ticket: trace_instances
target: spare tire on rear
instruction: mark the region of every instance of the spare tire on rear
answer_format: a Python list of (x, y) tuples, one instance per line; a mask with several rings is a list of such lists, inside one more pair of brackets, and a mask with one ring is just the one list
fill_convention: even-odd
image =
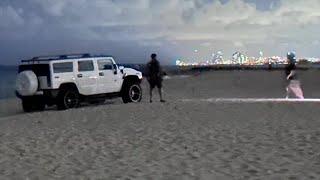
[(36, 75), (33, 71), (22, 71), (24, 72), (20, 72), (17, 76), (16, 83), (16, 90), (19, 95), (24, 96), (30, 96), (34, 95), (37, 91), (38, 87), (38, 79)]

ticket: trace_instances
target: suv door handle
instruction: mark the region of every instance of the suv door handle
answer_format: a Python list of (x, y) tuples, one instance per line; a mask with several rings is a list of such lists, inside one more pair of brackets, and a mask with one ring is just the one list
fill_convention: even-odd
[(99, 76), (104, 76), (104, 74), (105, 73), (101, 72), (100, 71)]
[(82, 74), (78, 74), (77, 76), (78, 78), (82, 78), (84, 76)]

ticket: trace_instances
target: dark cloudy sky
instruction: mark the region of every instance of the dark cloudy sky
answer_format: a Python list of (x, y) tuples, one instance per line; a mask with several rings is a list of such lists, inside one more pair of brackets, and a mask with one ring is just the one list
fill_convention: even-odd
[[(140, 63), (146, 61), (150, 53), (157, 52), (164, 63), (172, 63), (178, 58), (207, 58), (214, 52), (221, 50), (228, 59), (234, 51), (239, 50), (252, 55), (257, 55), (261, 49), (265, 55), (282, 55), (291, 50), (295, 50), (299, 56), (315, 56), (320, 57), (320, 36), (319, 32), (320, 24), (320, 0), (315, 0), (0, 0), (0, 64), (16, 64), (20, 59), (40, 55), (85, 52), (101, 53), (114, 55), (121, 62), (135, 62)], [(197, 49), (198, 53), (193, 52)]]

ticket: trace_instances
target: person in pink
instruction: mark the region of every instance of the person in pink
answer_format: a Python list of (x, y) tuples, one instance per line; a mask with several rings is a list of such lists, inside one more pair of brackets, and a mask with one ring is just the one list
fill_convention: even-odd
[(286, 73), (286, 78), (288, 82), (286, 99), (290, 98), (303, 99), (304, 99), (304, 95), (301, 86), (296, 70), (296, 56), (294, 52), (289, 52), (287, 55), (288, 64), (285, 69)]

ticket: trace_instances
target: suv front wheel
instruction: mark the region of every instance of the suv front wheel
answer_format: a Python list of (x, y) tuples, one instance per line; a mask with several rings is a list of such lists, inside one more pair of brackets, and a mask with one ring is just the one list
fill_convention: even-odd
[(142, 91), (141, 87), (139, 83), (130, 83), (126, 85), (125, 84), (122, 94), (122, 99), (124, 103), (136, 103), (141, 101), (142, 97)]
[(58, 95), (57, 100), (57, 106), (59, 110), (64, 110), (69, 109), (76, 108), (78, 107), (80, 103), (80, 99), (78, 91), (73, 89), (74, 88), (68, 89), (69, 88), (64, 88), (62, 89), (61, 89)]

